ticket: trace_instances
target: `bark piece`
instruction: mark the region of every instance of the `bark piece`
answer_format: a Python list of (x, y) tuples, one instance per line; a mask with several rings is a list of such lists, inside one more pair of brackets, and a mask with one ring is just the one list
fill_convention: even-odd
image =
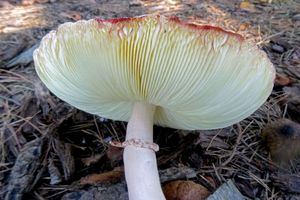
[(178, 167), (180, 168), (174, 167), (169, 168), (164, 170), (159, 170), (160, 178), (161, 183), (162, 183), (173, 180), (182, 179), (193, 178), (197, 176), (197, 173), (193, 169), (186, 167)]
[(44, 170), (42, 163), (44, 151), (43, 150), (43, 140), (37, 139), (25, 145), (23, 150), (19, 153), (15, 163), (10, 174), (9, 185), (8, 183), (7, 193), (4, 200), (10, 200), (12, 199), (17, 200), (21, 200), (24, 193), (28, 192), (32, 189)]

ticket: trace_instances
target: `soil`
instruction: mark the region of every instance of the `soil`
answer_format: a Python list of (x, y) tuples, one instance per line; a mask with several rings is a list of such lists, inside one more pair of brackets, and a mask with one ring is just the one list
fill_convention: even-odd
[(123, 172), (122, 150), (108, 145), (111, 139), (123, 141), (127, 123), (113, 121), (85, 113), (63, 102), (49, 92), (37, 77), (32, 59), (32, 50), (36, 47), (43, 36), (64, 22), (95, 18), (103, 18), (130, 17), (149, 14), (175, 15), (181, 19), (192, 23), (209, 24), (223, 27), (227, 30), (238, 32), (248, 40), (254, 42), (265, 51), (276, 68), (277, 76), (272, 94), (264, 105), (248, 118), (230, 127), (218, 130), (206, 131), (185, 131), (158, 127), (154, 128), (155, 142), (159, 144), (160, 150), (157, 154), (162, 185), (174, 180), (190, 180), (204, 186), (212, 193), (223, 183), (231, 179), (243, 195), (250, 199), (300, 199), (300, 161), (294, 158), (283, 165), (273, 160), (269, 154), (267, 145), (263, 141), (261, 132), (266, 127), (285, 117), (300, 124), (300, 85), (300, 0), (250, 0), (246, 2), (239, 0), (211, 0), (207, 1), (193, 0), (165, 0), (161, 1), (139, 0), (18, 0), (1, 0), (0, 6), (0, 199), (82, 199), (127, 199), (127, 195)]

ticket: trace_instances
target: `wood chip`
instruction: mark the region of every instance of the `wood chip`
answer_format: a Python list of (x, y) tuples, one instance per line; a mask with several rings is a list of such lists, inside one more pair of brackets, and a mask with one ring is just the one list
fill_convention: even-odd
[(19, 154), (11, 171), (10, 175), (9, 184), (7, 188), (7, 193), (4, 200), (16, 199), (17, 200), (22, 198), (23, 194), (30, 191), (35, 185), (35, 184), (42, 174), (43, 170), (42, 162), (44, 153), (43, 148), (44, 141), (41, 139), (36, 139), (36, 140), (29, 142)]

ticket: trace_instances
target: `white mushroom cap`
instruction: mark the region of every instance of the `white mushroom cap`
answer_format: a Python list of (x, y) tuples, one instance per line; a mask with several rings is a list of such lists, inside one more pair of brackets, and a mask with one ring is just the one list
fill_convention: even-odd
[(133, 104), (140, 101), (158, 106), (154, 116), (154, 124), (181, 129), (210, 129), (226, 127), (247, 117), (262, 105), (272, 91), (275, 74), (274, 68), (264, 52), (260, 50), (254, 45), (244, 40), (240, 35), (226, 31), (216, 27), (188, 24), (181, 22), (175, 18), (166, 18), (162, 16), (147, 16), (135, 18), (125, 18), (110, 20), (99, 20), (79, 21), (75, 23), (66, 23), (60, 26), (57, 31), (52, 31), (44, 37), (39, 48), (34, 53), (34, 59), (38, 75), (50, 90), (61, 99), (84, 111), (114, 120), (128, 121), (132, 110)]

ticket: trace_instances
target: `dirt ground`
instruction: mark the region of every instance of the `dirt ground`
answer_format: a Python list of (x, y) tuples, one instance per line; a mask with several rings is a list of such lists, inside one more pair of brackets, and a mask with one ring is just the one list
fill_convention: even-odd
[[(163, 185), (173, 180), (191, 180), (204, 186), (212, 193), (223, 183), (231, 179), (243, 195), (250, 199), (300, 199), (300, 162), (296, 159), (284, 164), (276, 162), (270, 156), (265, 145), (262, 141), (262, 130), (271, 123), (286, 117), (300, 124), (300, 0), (250, 0), (246, 2), (239, 0), (211, 0), (207, 1), (189, 0), (164, 0), (160, 1), (140, 0), (73, 0), (1, 0), (0, 5), (0, 199), (66, 199), (127, 199), (122, 166), (122, 150), (108, 145), (110, 139), (123, 141), (126, 123), (113, 121), (79, 111), (56, 98), (42, 84), (35, 73), (31, 50), (35, 48), (44, 35), (62, 23), (82, 19), (128, 17), (149, 14), (175, 15), (183, 20), (195, 23), (216, 25), (239, 33), (249, 40), (256, 42), (259, 47), (265, 51), (276, 68), (277, 74), (274, 90), (266, 103), (250, 117), (228, 128), (210, 131), (185, 131), (155, 127), (155, 142), (159, 144), (161, 150), (157, 153), (158, 163)], [(291, 146), (282, 146), (282, 152)], [(300, 130), (295, 131), (300, 135)]]

